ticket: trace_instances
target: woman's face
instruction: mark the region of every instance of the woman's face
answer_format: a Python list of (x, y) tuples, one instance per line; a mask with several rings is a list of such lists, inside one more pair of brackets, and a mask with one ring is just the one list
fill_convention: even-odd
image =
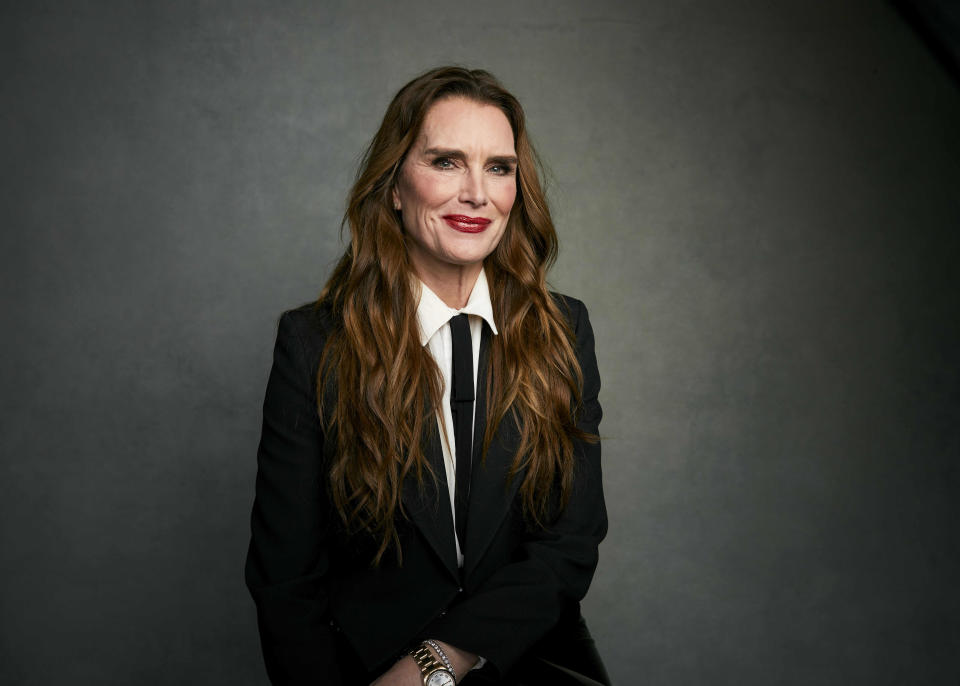
[(448, 98), (436, 102), (427, 113), (418, 138), (407, 153), (393, 195), (394, 207), (401, 212), (411, 262), (419, 277), (429, 285), (451, 278), (475, 279), (482, 267), (482, 261), (494, 250), (502, 236), (516, 196), (516, 155), (511, 127), (504, 113), (497, 107), (462, 98)]

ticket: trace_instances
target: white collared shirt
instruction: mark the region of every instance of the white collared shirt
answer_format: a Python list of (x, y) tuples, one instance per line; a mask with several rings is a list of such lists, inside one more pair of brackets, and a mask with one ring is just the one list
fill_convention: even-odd
[[(494, 319), (486, 275), (482, 269), (465, 306), (459, 310), (449, 307), (428, 287), (420, 281), (420, 298), (417, 311), (421, 342), (427, 348), (441, 370), (443, 384), (440, 408), (437, 418), (439, 431), (447, 438), (441, 442), (452, 515), (455, 521), (456, 514), (454, 504), (456, 476), (456, 459), (455, 430), (450, 403), (450, 393), (452, 382), (452, 336), (448, 320), (461, 313), (468, 314), (472, 343), (474, 382), (475, 390), (483, 322), (486, 321), (494, 335), (499, 334)], [(460, 543), (454, 530), (458, 563), (462, 567), (463, 559)]]

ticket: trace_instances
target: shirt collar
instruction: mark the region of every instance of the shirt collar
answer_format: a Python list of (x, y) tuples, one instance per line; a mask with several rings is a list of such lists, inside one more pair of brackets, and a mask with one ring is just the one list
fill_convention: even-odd
[(447, 306), (428, 286), (418, 279), (420, 290), (420, 297), (417, 310), (417, 314), (422, 345), (426, 345), (433, 335), (455, 315), (463, 313), (479, 316), (487, 322), (493, 334), (497, 335), (498, 331), (493, 318), (493, 310), (485, 271), (482, 268), (465, 306), (459, 310)]

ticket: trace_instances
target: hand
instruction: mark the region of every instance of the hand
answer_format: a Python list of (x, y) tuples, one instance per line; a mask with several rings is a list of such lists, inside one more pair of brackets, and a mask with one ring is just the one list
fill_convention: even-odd
[(397, 662), (386, 672), (372, 682), (371, 686), (422, 686), (421, 671), (411, 656), (407, 656)]

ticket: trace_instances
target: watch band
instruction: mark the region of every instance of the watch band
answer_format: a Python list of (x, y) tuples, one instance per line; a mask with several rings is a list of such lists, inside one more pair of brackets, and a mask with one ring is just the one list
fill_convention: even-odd
[(419, 667), (424, 686), (432, 686), (435, 684), (455, 684), (456, 682), (453, 673), (434, 657), (427, 643), (422, 643), (409, 653)]
[(423, 642), (430, 646), (436, 652), (446, 669), (451, 672), (454, 680), (457, 680), (457, 676), (451, 662), (445, 652), (438, 643), (432, 639), (428, 639)]

